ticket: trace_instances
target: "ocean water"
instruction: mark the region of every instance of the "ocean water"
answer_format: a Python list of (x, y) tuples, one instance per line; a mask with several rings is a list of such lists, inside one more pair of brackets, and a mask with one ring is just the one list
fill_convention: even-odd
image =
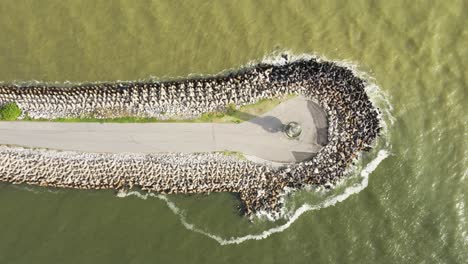
[(347, 179), (330, 192), (314, 189), (299, 192), (286, 199), (287, 218), (273, 222), (263, 217), (252, 223), (237, 213), (238, 200), (230, 194), (160, 196), (130, 192), (65, 190), (0, 184), (0, 263), (466, 263), (468, 259), (468, 131), (468, 84), (468, 13), (466, 1), (295, 1), (157, 1), (53, 0), (47, 1), (17, 0), (0, 3), (0, 80), (7, 83), (49, 82), (54, 83), (177, 78), (189, 76), (214, 74), (264, 60), (275, 60), (282, 51), (298, 57), (313, 55), (348, 66), (369, 81), (368, 91), (373, 101), (382, 110), (386, 131), (372, 152), (365, 154)]

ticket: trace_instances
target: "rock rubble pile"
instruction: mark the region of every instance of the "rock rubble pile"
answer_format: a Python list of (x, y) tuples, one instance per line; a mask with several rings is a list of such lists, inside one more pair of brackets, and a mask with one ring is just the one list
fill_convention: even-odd
[(350, 165), (360, 152), (369, 150), (381, 130), (377, 110), (372, 104), (365, 91), (365, 82), (353, 74), (350, 70), (330, 62), (320, 62), (314, 59), (303, 59), (279, 65), (261, 64), (223, 76), (167, 82), (106, 83), (63, 87), (37, 86), (18, 87), (13, 85), (0, 87), (0, 104), (16, 102), (30, 118), (87, 117), (106, 118), (128, 116), (155, 117), (162, 119), (173, 118), (195, 118), (206, 112), (221, 111), (230, 103), (238, 106), (254, 103), (265, 98), (281, 97), (291, 93), (299, 94), (318, 102), (328, 115), (328, 144), (310, 160), (274, 168), (216, 153), (168, 154), (103, 154), (31, 149), (4, 146), (0, 147), (0, 180), (17, 184), (23, 183), (59, 187), (87, 189), (114, 189), (138, 187), (144, 190), (162, 193), (194, 193), (227, 192), (239, 193), (246, 216), (261, 211), (279, 215), (282, 207), (281, 197), (287, 188), (302, 188), (307, 185), (325, 185), (332, 184), (345, 175), (346, 168)]

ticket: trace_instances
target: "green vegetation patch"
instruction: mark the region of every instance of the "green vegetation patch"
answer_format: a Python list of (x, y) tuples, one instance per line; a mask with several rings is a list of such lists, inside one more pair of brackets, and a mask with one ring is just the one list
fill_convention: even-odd
[(22, 111), (19, 106), (15, 103), (11, 102), (13, 103), (8, 103), (0, 107), (0, 120), (9, 121), (17, 120), (20, 115), (21, 117)]
[(202, 114), (199, 118), (193, 119), (182, 119), (174, 117), (165, 120), (149, 117), (135, 117), (127, 116), (129, 117), (106, 118), (84, 117), (68, 118), (58, 118), (50, 120), (46, 119), (34, 119), (27, 116), (22, 120), (29, 121), (41, 121), (64, 122), (86, 122), (109, 123), (143, 123), (166, 122), (189, 123), (240, 123), (257, 117), (271, 110), (279, 104), (296, 96), (297, 95), (292, 94), (279, 98), (275, 98), (263, 99), (253, 104), (242, 106), (237, 109), (235, 105), (233, 104), (228, 105), (224, 111), (212, 112)]
[(293, 98), (297, 96), (295, 94), (291, 94), (280, 98), (275, 98), (263, 99), (254, 104), (247, 105), (243, 106), (238, 109), (233, 105), (229, 105), (226, 111), (227, 115), (242, 121), (246, 121), (261, 115), (271, 110), (277, 106), (281, 103)]
[[(263, 114), (271, 110), (281, 103), (295, 97), (295, 94), (291, 94), (280, 98), (275, 98), (263, 99), (254, 104), (242, 106), (237, 109), (234, 104), (229, 104), (224, 112), (215, 112), (207, 113), (203, 114), (200, 118), (192, 120), (188, 120), (188, 122), (206, 122), (227, 123), (240, 123), (244, 121), (250, 120)], [(186, 120), (182, 122), (187, 122)]]
[(246, 159), (243, 153), (235, 151), (226, 151), (228, 150), (224, 151), (218, 152), (226, 156), (232, 157), (236, 158), (240, 160), (246, 160)]

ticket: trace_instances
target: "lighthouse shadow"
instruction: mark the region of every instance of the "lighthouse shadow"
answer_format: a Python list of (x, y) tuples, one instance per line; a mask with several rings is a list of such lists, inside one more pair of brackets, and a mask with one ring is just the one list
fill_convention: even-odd
[(247, 113), (241, 112), (239, 111), (240, 116), (242, 116), (244, 121), (245, 126), (258, 126), (262, 128), (264, 130), (270, 133), (278, 133), (283, 131), (284, 124), (281, 121), (281, 120), (276, 117), (272, 116), (257, 116)]

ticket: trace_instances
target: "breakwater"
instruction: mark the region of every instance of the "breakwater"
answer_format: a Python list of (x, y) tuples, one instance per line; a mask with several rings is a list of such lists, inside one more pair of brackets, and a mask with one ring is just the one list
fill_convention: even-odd
[(278, 215), (282, 207), (281, 197), (287, 188), (301, 188), (307, 185), (325, 185), (334, 183), (345, 174), (346, 169), (361, 151), (368, 150), (380, 131), (378, 112), (373, 106), (364, 90), (365, 82), (353, 74), (350, 70), (330, 62), (320, 62), (314, 59), (290, 61), (282, 65), (260, 64), (222, 76), (166, 82), (103, 83), (68, 87), (38, 86), (17, 87), (13, 85), (0, 87), (0, 103), (16, 102), (30, 118), (47, 118), (91, 116), (99, 118), (127, 116), (156, 117), (162, 119), (173, 118), (195, 118), (206, 112), (221, 111), (229, 104), (242, 105), (254, 103), (262, 99), (278, 97), (292, 93), (302, 95), (318, 102), (328, 115), (328, 143), (310, 160), (274, 168), (214, 153), (170, 154), (106, 154), (30, 149), (18, 147), (0, 147), (0, 180), (9, 182), (71, 188), (99, 189), (139, 187), (144, 190), (162, 193), (194, 193), (227, 192), (239, 193), (245, 214), (250, 215), (261, 210)]

